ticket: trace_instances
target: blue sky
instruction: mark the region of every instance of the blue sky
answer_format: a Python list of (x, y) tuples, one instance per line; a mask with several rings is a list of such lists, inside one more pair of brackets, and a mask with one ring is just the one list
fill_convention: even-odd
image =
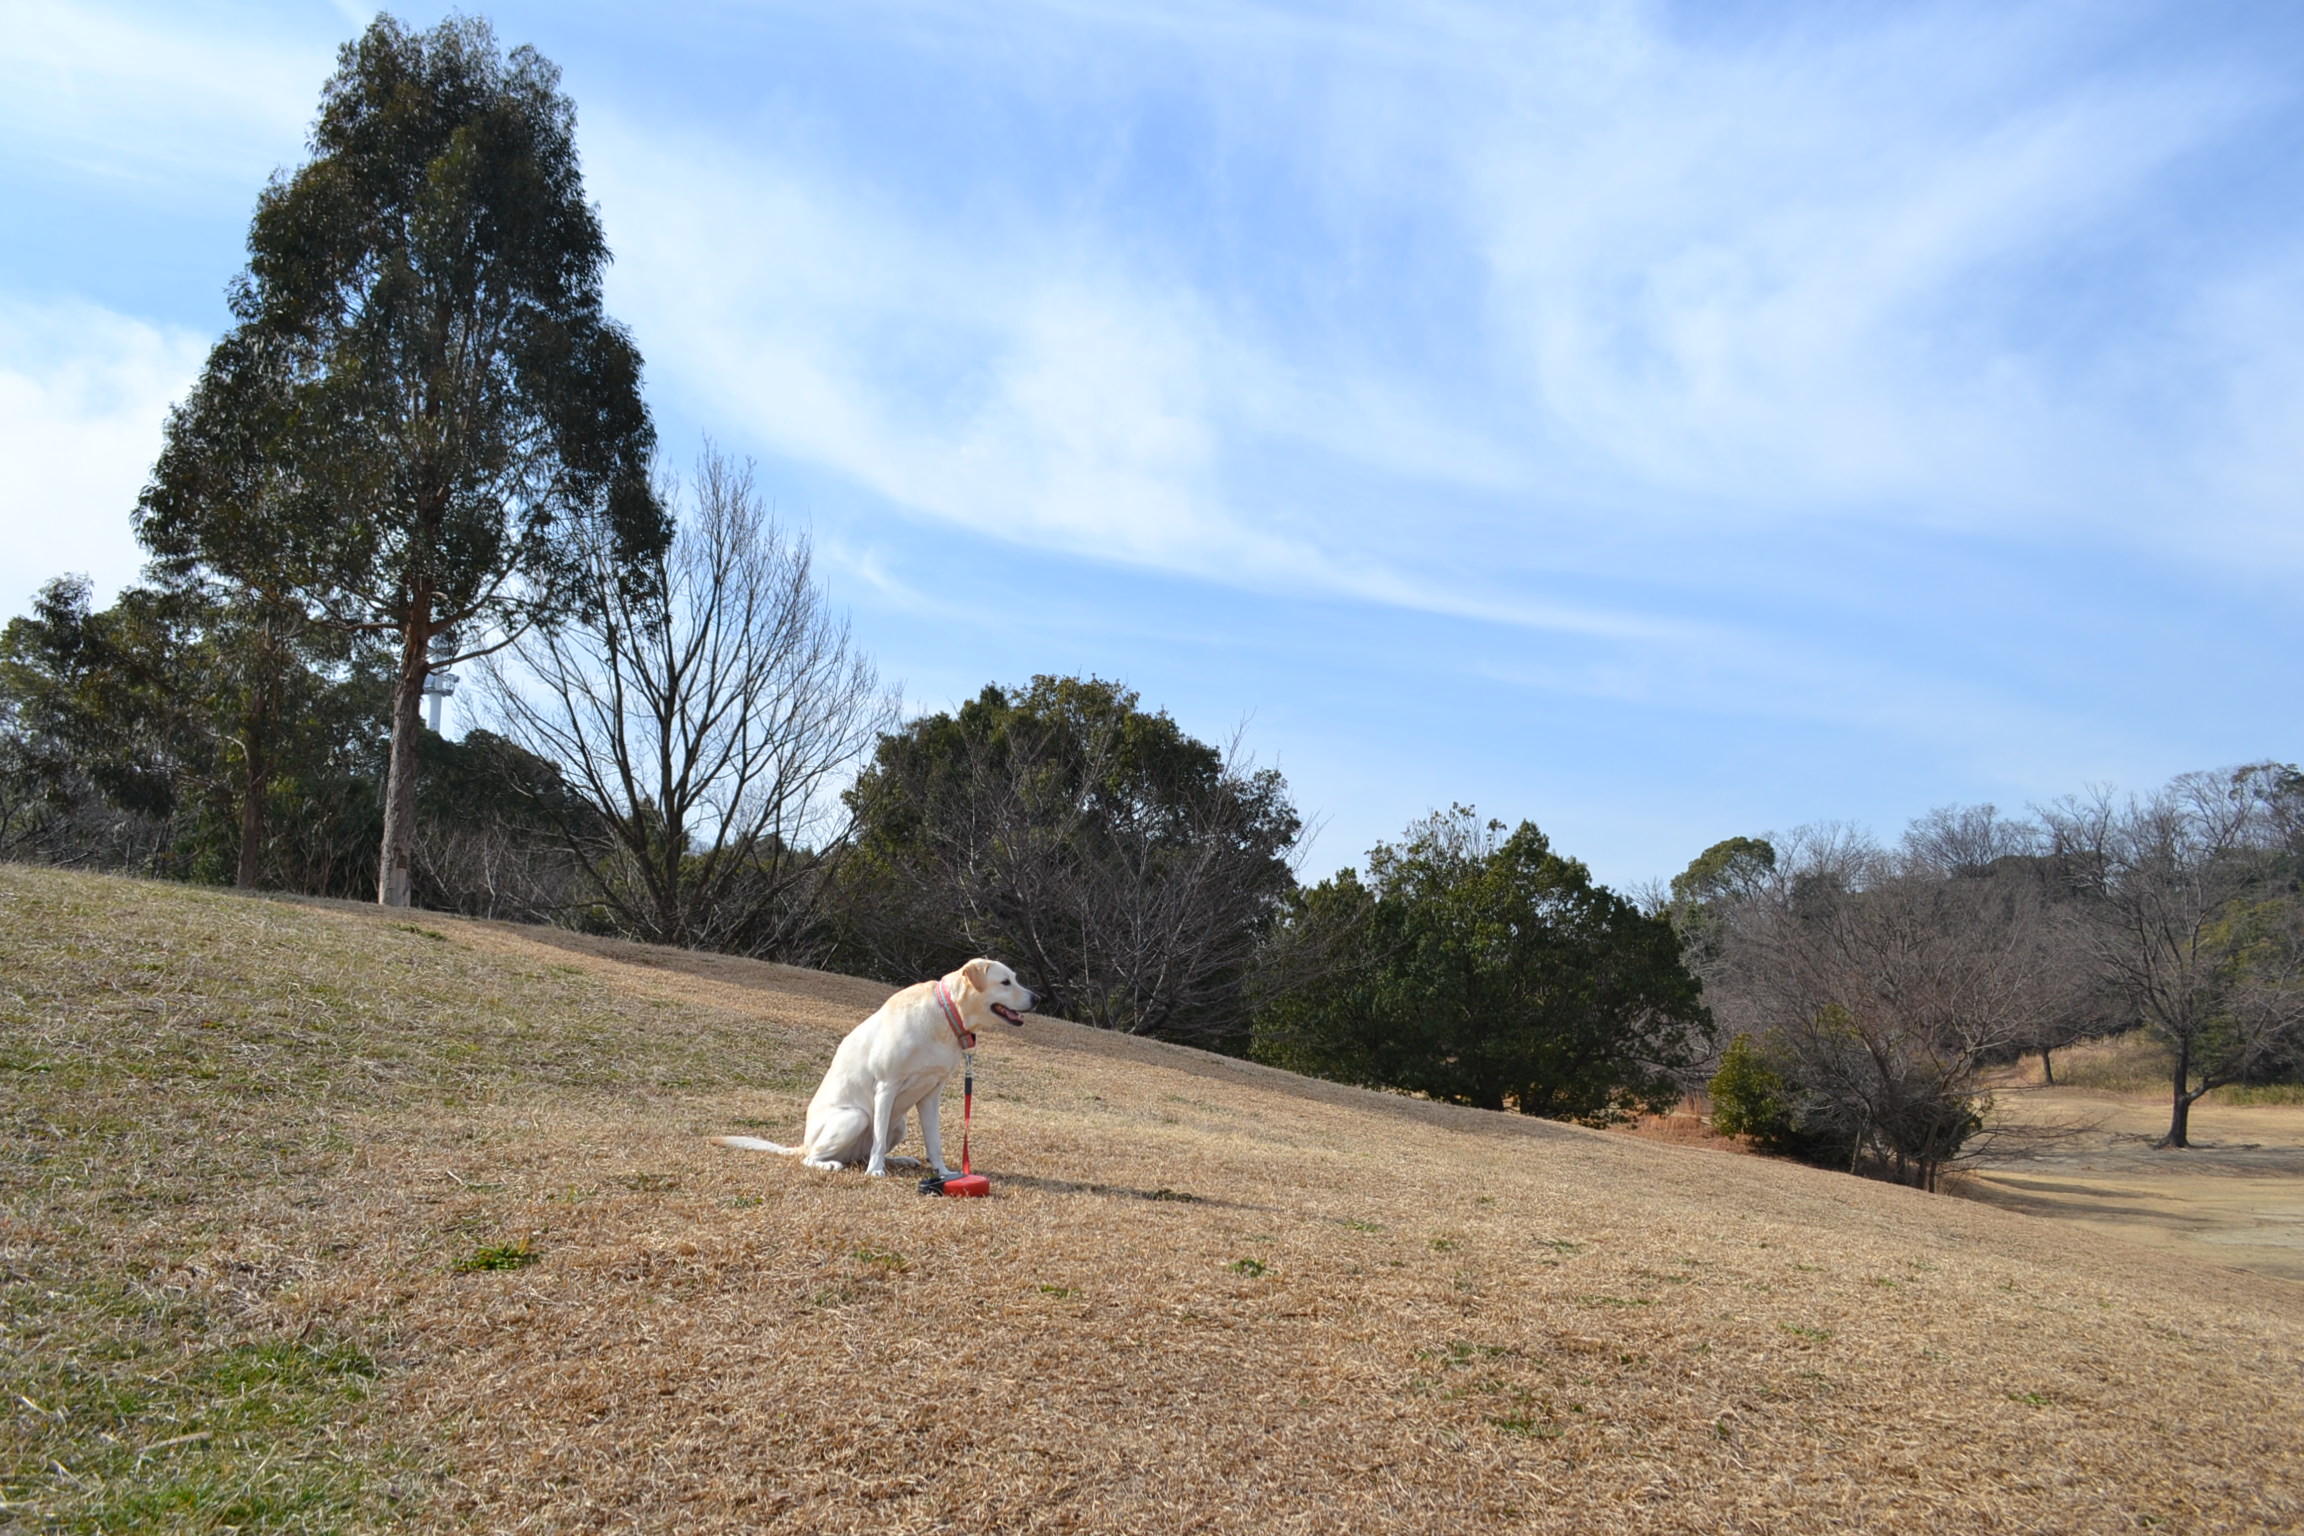
[[(706, 436), (750, 458), (782, 514), (812, 528), (837, 600), (915, 708), (1048, 671), (1120, 677), (1204, 738), (1242, 737), (1324, 825), (1309, 868), (1322, 873), (1450, 800), (1538, 824), (1616, 883), (1667, 875), (1716, 838), (1838, 818), (1890, 831), (1936, 804), (1992, 800), (2007, 809), (2100, 782), (2142, 788), (2185, 768), (2298, 756), (2304, 504), (2304, 9), (2286, 4), (1663, 5), (848, 4), (489, 7), (499, 34), (560, 64), (614, 252), (610, 308), (636, 332), (666, 448), (686, 460)], [(373, 13), (332, 6), (3, 2), (0, 25), (0, 608), (68, 568), (116, 588), (139, 563), (126, 521), (161, 428), (218, 331), (257, 189), (295, 162), (337, 46)]]

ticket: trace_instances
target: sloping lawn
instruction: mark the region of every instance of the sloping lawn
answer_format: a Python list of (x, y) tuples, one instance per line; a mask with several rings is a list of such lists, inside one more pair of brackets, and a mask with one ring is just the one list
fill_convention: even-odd
[(956, 1202), (708, 1143), (731, 1129), (790, 1138), (833, 1042), (884, 990), (843, 978), (479, 924), (0, 866), (0, 1073), (8, 1411), (0, 1516), (26, 1530), (1045, 1531), (2266, 1531), (2304, 1522), (2294, 1454), (2304, 1413), (2304, 1292), (1989, 1208), (1807, 1169), (1375, 1095), (1037, 1018), (980, 1051), (976, 1152), (995, 1198)]

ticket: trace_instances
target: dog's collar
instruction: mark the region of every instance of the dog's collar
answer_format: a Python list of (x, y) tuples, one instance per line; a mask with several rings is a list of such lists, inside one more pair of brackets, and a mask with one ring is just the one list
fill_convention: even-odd
[(961, 1049), (972, 1050), (977, 1044), (977, 1035), (964, 1027), (961, 1015), (943, 979), (939, 978), (934, 982), (934, 991), (945, 1015), (948, 1025)]

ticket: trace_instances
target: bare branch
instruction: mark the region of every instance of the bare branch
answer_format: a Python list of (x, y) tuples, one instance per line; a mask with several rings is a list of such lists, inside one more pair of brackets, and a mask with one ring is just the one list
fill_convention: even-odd
[[(508, 738), (558, 765), (593, 813), (567, 844), (592, 891), (624, 931), (652, 941), (792, 958), (806, 944), (818, 889), (851, 835), (839, 790), (896, 714), (896, 704), (815, 581), (807, 538), (780, 530), (762, 511), (749, 471), (708, 449), (699, 464), (684, 522), (667, 556), (642, 570), (627, 569), (604, 542), (585, 551), (581, 622), (557, 631), (531, 630), (506, 651), (513, 665), (483, 664), (487, 690)], [(667, 503), (681, 498), (680, 486), (666, 484)]]

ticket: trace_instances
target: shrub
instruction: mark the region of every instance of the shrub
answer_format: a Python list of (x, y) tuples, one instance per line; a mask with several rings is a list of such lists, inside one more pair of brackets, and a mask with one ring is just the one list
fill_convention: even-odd
[(1770, 1065), (1750, 1033), (1738, 1033), (1723, 1052), (1720, 1067), (1708, 1083), (1712, 1126), (1719, 1134), (1746, 1137), (1765, 1144), (1780, 1144), (1793, 1136), (1794, 1114), (1783, 1077)]

